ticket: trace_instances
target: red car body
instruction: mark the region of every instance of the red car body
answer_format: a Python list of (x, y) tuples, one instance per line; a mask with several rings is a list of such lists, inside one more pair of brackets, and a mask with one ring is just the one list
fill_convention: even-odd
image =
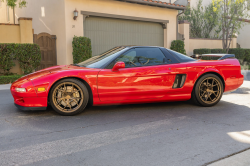
[[(106, 69), (88, 68), (70, 65), (64, 65), (47, 68), (25, 76), (14, 82), (11, 87), (11, 92), (14, 98), (14, 103), (18, 106), (28, 108), (34, 108), (34, 107), (42, 109), (48, 107), (48, 98), (50, 90), (56, 82), (64, 78), (76, 78), (84, 82), (91, 93), (90, 95), (94, 105), (103, 105), (124, 104), (141, 103), (189, 100), (194, 86), (199, 77), (207, 73), (213, 73), (220, 77), (223, 81), (224, 87), (224, 92), (232, 91), (238, 89), (242, 84), (244, 79), (241, 70), (240, 65), (237, 59), (225, 59), (223, 60), (219, 60), (207, 61), (201, 60), (189, 62), (156, 66), (150, 66), (126, 68), (120, 69), (116, 71), (112, 71), (112, 69)], [(177, 74), (186, 74), (185, 84), (180, 88), (176, 89), (172, 88)], [(14, 89), (19, 88), (26, 88), (26, 92), (18, 92)], [(38, 91), (38, 88), (45, 88), (45, 91)]]

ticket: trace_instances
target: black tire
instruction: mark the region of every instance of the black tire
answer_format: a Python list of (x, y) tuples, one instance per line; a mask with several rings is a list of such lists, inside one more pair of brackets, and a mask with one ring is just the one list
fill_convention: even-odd
[(78, 114), (84, 111), (84, 110), (88, 103), (89, 99), (89, 94), (86, 86), (80, 81), (76, 79), (63, 79), (55, 84), (52, 88), (49, 95), (49, 100), (52, 107), (56, 112), (62, 115), (66, 115), (69, 116)]
[(222, 81), (217, 75), (213, 74), (206, 74), (199, 78), (199, 79), (195, 85), (195, 86), (193, 89), (192, 96), (192, 100), (196, 105), (200, 105), (206, 107), (210, 107), (215, 105), (220, 101), (224, 91), (224, 86)]

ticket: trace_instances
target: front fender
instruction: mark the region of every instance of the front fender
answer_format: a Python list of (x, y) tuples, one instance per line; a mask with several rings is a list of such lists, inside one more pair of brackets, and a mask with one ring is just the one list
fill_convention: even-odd
[[(51, 73), (45, 76), (46, 77), (41, 77), (32, 81), (33, 84), (36, 90), (38, 98), (39, 97), (48, 97), (50, 91), (54, 84), (62, 79), (69, 78), (75, 78), (80, 79), (84, 81), (89, 85), (91, 89), (93, 94), (97, 93), (97, 88), (96, 83), (97, 77), (97, 73), (87, 74), (83, 74), (80, 72), (73, 73), (67, 72), (58, 72), (56, 73)], [(47, 90), (39, 93), (38, 88), (44, 88)]]

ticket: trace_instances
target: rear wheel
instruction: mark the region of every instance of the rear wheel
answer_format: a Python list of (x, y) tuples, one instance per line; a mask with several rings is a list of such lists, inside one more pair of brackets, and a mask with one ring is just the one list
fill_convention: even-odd
[(52, 88), (50, 95), (50, 102), (53, 109), (57, 112), (62, 115), (74, 115), (79, 113), (83, 111), (88, 103), (89, 97), (88, 91), (85, 85), (80, 81), (76, 79), (65, 79), (56, 83)]
[(195, 103), (199, 105), (205, 106), (207, 107), (216, 105), (220, 100), (222, 96), (224, 89), (223, 83), (219, 77), (213, 74), (206, 74), (200, 78), (196, 84), (192, 93), (192, 98)]

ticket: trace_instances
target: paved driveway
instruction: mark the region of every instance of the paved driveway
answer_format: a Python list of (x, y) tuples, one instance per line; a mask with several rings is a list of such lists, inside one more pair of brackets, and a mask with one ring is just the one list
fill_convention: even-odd
[(213, 107), (207, 108), (199, 107), (187, 102), (166, 103), (131, 105), (96, 107), (89, 108), (83, 113), (77, 116), (67, 117), (58, 115), (50, 109), (46, 111), (38, 112), (23, 112), (18, 110), (13, 104), (13, 100), (9, 90), (0, 90), (0, 165), (58, 165), (62, 166), (75, 165), (103, 165), (118, 166), (122, 165), (126, 166), (130, 165), (141, 166), (151, 165), (164, 166), (170, 165), (183, 166), (191, 166), (202, 165), (250, 147), (250, 73), (246, 73), (244, 85), (233, 93), (224, 94), (223, 98), (219, 104)]

